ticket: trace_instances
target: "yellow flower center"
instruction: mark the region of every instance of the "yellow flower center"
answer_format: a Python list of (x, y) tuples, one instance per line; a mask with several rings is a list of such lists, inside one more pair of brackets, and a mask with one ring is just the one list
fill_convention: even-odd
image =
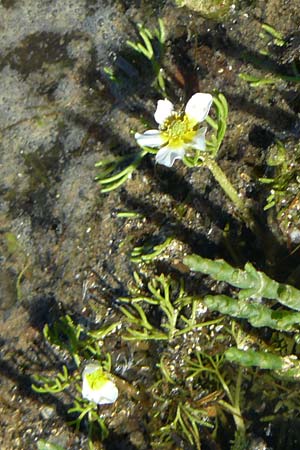
[(92, 390), (98, 390), (105, 385), (105, 384), (108, 380), (107, 376), (103, 374), (103, 372), (102, 368), (99, 368), (99, 369), (95, 371), (92, 373), (86, 375), (87, 380), (89, 385)]
[(195, 136), (197, 131), (195, 127), (195, 121), (192, 121), (186, 114), (182, 113), (174, 113), (169, 117), (168, 117), (162, 125), (161, 130), (166, 140), (174, 147), (181, 146), (185, 143), (192, 141)]

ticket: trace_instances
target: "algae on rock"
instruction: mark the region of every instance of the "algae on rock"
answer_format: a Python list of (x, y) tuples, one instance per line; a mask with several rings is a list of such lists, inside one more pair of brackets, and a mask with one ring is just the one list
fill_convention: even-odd
[(175, 0), (176, 4), (180, 7), (186, 6), (187, 8), (200, 13), (202, 15), (207, 18), (216, 19), (220, 19), (228, 13), (230, 8), (233, 4), (232, 0)]

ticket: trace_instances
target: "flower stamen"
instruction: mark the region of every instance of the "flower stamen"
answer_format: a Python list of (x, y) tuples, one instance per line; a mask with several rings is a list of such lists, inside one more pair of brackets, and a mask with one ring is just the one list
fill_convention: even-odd
[(160, 128), (163, 135), (167, 142), (173, 146), (177, 146), (183, 143), (187, 143), (192, 141), (196, 134), (197, 130), (195, 130), (195, 123), (189, 119), (189, 117), (184, 113), (177, 113), (175, 112), (164, 121)]

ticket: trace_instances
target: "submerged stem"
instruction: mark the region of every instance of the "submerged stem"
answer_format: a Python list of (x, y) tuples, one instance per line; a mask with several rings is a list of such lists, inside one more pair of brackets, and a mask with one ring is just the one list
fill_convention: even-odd
[(261, 230), (259, 230), (257, 225), (249, 209), (245, 204), (245, 200), (239, 196), (239, 194), (218, 164), (213, 158), (209, 157), (205, 157), (201, 159), (203, 163), (210, 171), (223, 190), (230, 199), (234, 204), (240, 215), (242, 219), (251, 230), (257, 234), (261, 234)]
[(243, 215), (245, 214), (245, 205), (244, 200), (240, 197), (238, 193), (221, 168), (220, 167), (215, 160), (207, 156), (203, 161), (205, 166), (209, 169), (216, 180), (220, 185), (224, 191), (234, 204), (240, 213)]
[(238, 407), (238, 409), (231, 405), (227, 402), (223, 400), (219, 400), (218, 403), (220, 405), (226, 410), (232, 414), (235, 424), (237, 430), (243, 434), (245, 434), (245, 425), (239, 409)]
[(242, 368), (240, 367), (238, 371), (236, 386), (234, 400), (234, 406), (237, 413), (235, 417), (234, 415), (234, 419), (238, 430), (243, 432), (244, 434), (245, 432), (245, 425), (241, 414), (240, 407), (240, 398), (242, 382)]

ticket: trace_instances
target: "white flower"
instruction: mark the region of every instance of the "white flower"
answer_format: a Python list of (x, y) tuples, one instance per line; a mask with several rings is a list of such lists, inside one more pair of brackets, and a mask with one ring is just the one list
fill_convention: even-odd
[(114, 403), (118, 397), (118, 390), (116, 386), (112, 380), (104, 373), (102, 368), (99, 364), (95, 363), (89, 363), (85, 368), (82, 374), (82, 397), (87, 400), (91, 401), (99, 405), (108, 404)]
[(160, 129), (148, 130), (142, 134), (136, 133), (135, 138), (138, 144), (142, 147), (160, 148), (156, 155), (156, 162), (165, 166), (171, 167), (176, 159), (183, 159), (186, 149), (191, 148), (202, 151), (205, 151), (205, 139), (206, 127), (199, 128), (199, 123), (205, 120), (207, 116), (212, 103), (213, 98), (210, 94), (200, 93), (195, 93), (186, 104), (185, 113), (180, 113), (174, 112), (174, 105), (167, 99), (158, 101), (154, 117)]

